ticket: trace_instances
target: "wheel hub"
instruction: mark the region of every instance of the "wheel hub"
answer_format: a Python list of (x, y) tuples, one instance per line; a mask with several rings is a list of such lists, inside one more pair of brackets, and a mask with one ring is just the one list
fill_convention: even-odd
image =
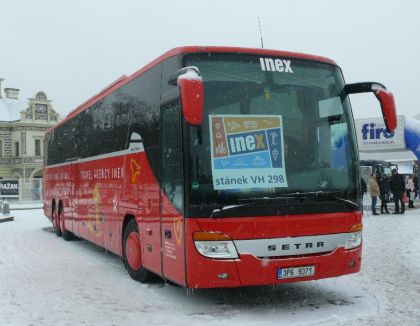
[(130, 266), (133, 270), (137, 270), (140, 268), (141, 264), (141, 249), (139, 236), (137, 232), (131, 232), (128, 237), (127, 239), (126, 246), (126, 254), (127, 260)]

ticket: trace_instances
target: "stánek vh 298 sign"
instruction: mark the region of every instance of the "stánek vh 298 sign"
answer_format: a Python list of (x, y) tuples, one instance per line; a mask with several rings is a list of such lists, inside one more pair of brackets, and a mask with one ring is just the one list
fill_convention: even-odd
[(0, 198), (18, 198), (19, 196), (19, 181), (17, 180), (0, 180)]

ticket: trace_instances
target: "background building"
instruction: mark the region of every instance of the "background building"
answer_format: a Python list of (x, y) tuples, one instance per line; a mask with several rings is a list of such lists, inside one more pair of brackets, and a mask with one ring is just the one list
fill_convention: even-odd
[[(36, 179), (42, 178), (44, 147), (44, 138), (45, 132), (59, 121), (59, 115), (52, 107), (51, 102), (44, 91), (38, 92), (35, 97), (24, 100), (19, 99), (19, 89), (13, 88), (5, 88), (3, 93), (1, 85), (4, 79), (0, 78), (0, 179), (5, 180), (20, 180), (26, 182)], [(40, 182), (34, 182), (34, 184), (40, 186)]]

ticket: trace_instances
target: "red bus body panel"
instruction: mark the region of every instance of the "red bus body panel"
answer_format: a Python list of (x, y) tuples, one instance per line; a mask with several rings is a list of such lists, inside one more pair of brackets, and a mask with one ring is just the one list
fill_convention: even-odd
[[(140, 236), (142, 244), (142, 254), (143, 264), (148, 270), (164, 276), (181, 285), (185, 285), (185, 280), (184, 219), (163, 195), (161, 207), (161, 195), (158, 183), (153, 174), (144, 152), (134, 154), (120, 155), (109, 158), (92, 160), (76, 164), (55, 167), (45, 168), (45, 198), (44, 213), (52, 221), (52, 199), (60, 199), (63, 207), (65, 222), (65, 228), (77, 235), (121, 256), (122, 252), (122, 228), (123, 218), (128, 215), (134, 216), (139, 224)], [(173, 235), (172, 239), (165, 239), (165, 230), (170, 230)]]
[[(192, 288), (223, 287), (232, 287), (275, 284), (319, 279), (359, 272), (361, 264), (361, 246), (352, 250), (344, 250), (344, 247), (339, 247), (335, 250), (324, 254), (310, 255), (305, 257), (279, 258), (258, 258), (250, 254), (242, 254), (238, 259), (226, 260), (217, 260), (204, 257), (198, 253), (193, 244), (192, 234), (197, 231), (211, 231), (220, 232), (230, 236), (233, 240), (256, 239), (268, 239), (284, 237), (292, 237), (341, 233), (349, 232), (351, 226), (361, 223), (361, 213), (343, 213), (265, 217), (190, 219), (186, 220), (187, 237), (186, 242), (192, 244), (187, 247), (187, 273), (188, 287)], [(277, 268), (307, 266), (315, 265), (316, 275), (309, 277), (277, 280)], [(217, 276), (224, 273), (230, 274), (228, 279), (221, 279)]]

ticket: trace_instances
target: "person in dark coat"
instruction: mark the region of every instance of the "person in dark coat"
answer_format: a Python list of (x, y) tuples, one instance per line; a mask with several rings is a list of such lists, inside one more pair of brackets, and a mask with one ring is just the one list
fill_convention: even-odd
[[(393, 214), (404, 214), (405, 210), (405, 205), (403, 201), (403, 195), (405, 192), (405, 182), (403, 176), (399, 174), (398, 175), (398, 170), (394, 169), (392, 171), (392, 175), (390, 181), (390, 189), (393, 194), (393, 197), (395, 205), (395, 210)], [(401, 202), (401, 211), (399, 205)]]
[(389, 184), (387, 179), (384, 175), (379, 178), (378, 183), (380, 191), (381, 209), (381, 214), (385, 214), (383, 213), (389, 214), (389, 212), (387, 206), (388, 197), (389, 191)]

